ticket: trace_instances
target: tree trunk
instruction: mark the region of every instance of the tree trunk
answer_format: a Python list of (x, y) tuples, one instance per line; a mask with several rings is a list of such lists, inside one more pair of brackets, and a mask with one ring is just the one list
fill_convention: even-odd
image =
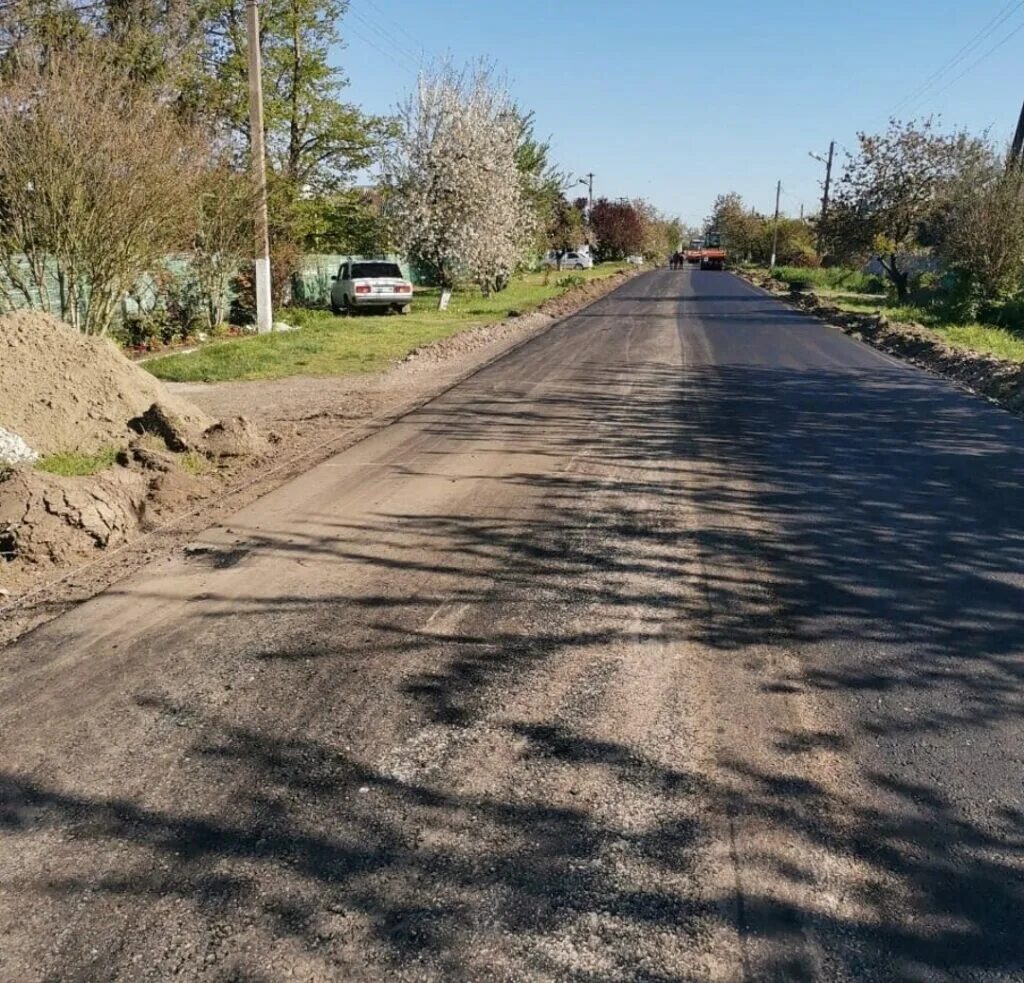
[(301, 159), (301, 132), (299, 87), (300, 67), (302, 60), (301, 34), (299, 24), (299, 13), (294, 2), (292, 8), (293, 21), (291, 79), (288, 164), (290, 181), (298, 182)]
[(909, 290), (909, 271), (902, 271), (898, 268), (896, 255), (892, 254), (890, 260), (890, 277), (895, 286), (898, 302), (901, 306), (905, 303)]
[(901, 305), (905, 303), (909, 293), (910, 272), (898, 269), (896, 253), (891, 253), (888, 262), (882, 257), (878, 257), (884, 271), (896, 290), (898, 303)]

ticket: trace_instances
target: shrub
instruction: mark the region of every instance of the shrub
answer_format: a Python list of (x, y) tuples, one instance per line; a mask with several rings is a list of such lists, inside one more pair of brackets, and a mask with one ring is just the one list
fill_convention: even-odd
[[(302, 253), (300, 248), (293, 243), (284, 241), (271, 244), (271, 282), (272, 304), (275, 309), (286, 305), (291, 300), (292, 290), (301, 267)], [(253, 264), (247, 263), (231, 281), (231, 292), (233, 296), (229, 317), (230, 323), (241, 326), (253, 325), (256, 321), (255, 272)]]
[(206, 299), (198, 281), (192, 276), (177, 277), (172, 275), (165, 281), (162, 299), (167, 321), (164, 331), (164, 343), (169, 344), (174, 340), (187, 338), (207, 326), (208, 317), (206, 307)]
[(583, 286), (586, 282), (586, 278), (578, 274), (571, 274), (556, 281), (556, 287), (567, 290)]
[(813, 286), (856, 293), (883, 293), (886, 288), (886, 282), (881, 276), (839, 266), (823, 267), (780, 266), (775, 268), (774, 277), (786, 283), (796, 280), (808, 281)]
[(170, 344), (174, 339), (175, 331), (165, 309), (161, 307), (124, 317), (122, 328), (123, 340), (127, 346), (135, 348), (150, 348), (160, 344)]
[(821, 259), (813, 248), (809, 247), (803, 247), (795, 250), (789, 258), (789, 265), (801, 268), (816, 268), (821, 266)]
[(1024, 295), (1019, 295), (996, 305), (991, 305), (990, 309), (983, 312), (985, 319), (1016, 333), (1024, 333)]

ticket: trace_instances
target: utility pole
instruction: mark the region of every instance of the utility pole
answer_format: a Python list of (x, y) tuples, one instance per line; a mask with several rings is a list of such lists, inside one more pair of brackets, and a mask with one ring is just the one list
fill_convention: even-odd
[(1024, 159), (1024, 105), (1022, 108), (1012, 145), (1009, 159), (1008, 166), (1020, 165)]
[(256, 195), (254, 220), (255, 232), (255, 286), (258, 334), (272, 332), (272, 313), (266, 170), (264, 136), (261, 57), (260, 49), (258, 0), (247, 0), (247, 41), (250, 124), (250, 136), (252, 176)]
[(815, 154), (809, 154), (812, 158), (822, 162), (826, 162), (826, 175), (823, 190), (822, 203), (818, 226), (818, 251), (821, 255), (824, 251), (824, 227), (830, 201), (830, 193), (835, 145), (834, 139), (830, 144), (827, 161)]
[(577, 183), (579, 184), (588, 186), (588, 219), (593, 207), (593, 182), (594, 174), (591, 172), (585, 175), (585, 178), (580, 178)]
[(773, 236), (770, 269), (774, 270), (776, 263), (778, 235), (778, 227), (780, 207), (781, 189), (781, 179), (777, 184), (777, 189), (775, 209), (773, 224)]

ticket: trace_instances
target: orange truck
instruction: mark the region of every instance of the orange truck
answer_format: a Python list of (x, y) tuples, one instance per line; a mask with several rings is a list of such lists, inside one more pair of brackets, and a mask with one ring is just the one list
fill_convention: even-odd
[(701, 262), (701, 257), (704, 246), (704, 240), (701, 238), (695, 238), (690, 241), (688, 248), (684, 250), (684, 259), (688, 264), (695, 265)]
[(700, 254), (699, 264), (701, 270), (724, 270), (727, 258), (727, 252), (722, 243), (721, 235), (716, 232), (708, 232), (705, 237)]

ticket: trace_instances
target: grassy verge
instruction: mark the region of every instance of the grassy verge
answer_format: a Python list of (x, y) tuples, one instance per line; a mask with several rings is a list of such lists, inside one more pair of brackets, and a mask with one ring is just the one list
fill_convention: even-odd
[(116, 447), (110, 447), (93, 454), (74, 452), (62, 452), (41, 457), (36, 463), (36, 468), (49, 473), (66, 477), (79, 477), (93, 475), (113, 465), (118, 451)]
[(382, 370), (415, 348), (478, 325), (501, 321), (513, 310), (524, 314), (579, 282), (609, 276), (628, 264), (600, 264), (591, 270), (528, 274), (513, 281), (505, 291), (484, 298), (476, 289), (455, 293), (447, 311), (437, 311), (438, 290), (417, 288), (410, 315), (367, 314), (349, 318), (333, 316), (329, 311), (298, 309), (282, 312), (282, 318), (302, 330), (212, 343), (193, 353), (173, 355), (148, 361), (143, 367), (164, 381), (211, 382), (281, 378), (292, 375), (339, 375)]
[(815, 269), (778, 267), (774, 276), (784, 282), (805, 281), (824, 300), (844, 310), (859, 313), (882, 313), (892, 322), (921, 324), (933, 331), (944, 341), (951, 346), (1008, 360), (1024, 362), (1024, 329), (974, 321), (966, 321), (957, 317), (941, 294), (934, 293), (914, 298), (908, 304), (898, 305), (885, 291), (885, 281), (877, 276), (841, 268)]
[(859, 295), (836, 291), (820, 290), (819, 296), (845, 310), (863, 313), (881, 312), (892, 322), (921, 324), (933, 331), (949, 345), (971, 351), (992, 355), (1002, 359), (1024, 362), (1024, 332), (1010, 328), (977, 322), (965, 322), (952, 317), (939, 305), (910, 303), (899, 305), (889, 301), (885, 295)]

